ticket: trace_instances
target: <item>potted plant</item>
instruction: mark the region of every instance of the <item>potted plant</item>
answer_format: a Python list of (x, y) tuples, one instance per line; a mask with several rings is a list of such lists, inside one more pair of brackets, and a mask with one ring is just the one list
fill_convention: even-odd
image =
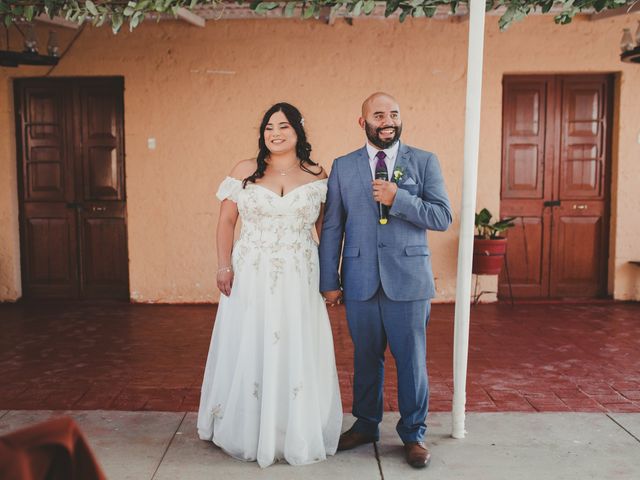
[(517, 217), (510, 217), (491, 223), (492, 215), (488, 209), (484, 208), (480, 212), (475, 214), (475, 226), (477, 230), (477, 234), (474, 239), (474, 246), (472, 272), (476, 274), (489, 275), (496, 275), (500, 273), (506, 252), (506, 245), (507, 239), (499, 236), (501, 233), (515, 225), (512, 221)]

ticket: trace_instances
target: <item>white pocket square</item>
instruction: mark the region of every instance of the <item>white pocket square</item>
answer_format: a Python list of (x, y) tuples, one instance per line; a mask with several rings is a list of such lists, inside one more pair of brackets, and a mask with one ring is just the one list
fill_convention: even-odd
[(403, 183), (403, 185), (416, 185), (416, 181), (411, 178), (407, 178)]

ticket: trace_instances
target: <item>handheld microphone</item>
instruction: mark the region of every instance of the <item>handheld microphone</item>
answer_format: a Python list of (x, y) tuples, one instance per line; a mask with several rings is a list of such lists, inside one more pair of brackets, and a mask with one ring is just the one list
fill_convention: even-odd
[[(388, 217), (389, 207), (379, 202), (378, 201), (379, 219), (379, 224), (384, 225), (388, 223)], [(388, 174), (386, 170), (376, 170), (375, 175), (375, 180), (381, 180), (388, 181)]]

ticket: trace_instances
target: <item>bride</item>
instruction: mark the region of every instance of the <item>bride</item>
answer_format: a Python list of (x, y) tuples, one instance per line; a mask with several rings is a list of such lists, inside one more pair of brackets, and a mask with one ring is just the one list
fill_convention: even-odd
[[(212, 441), (231, 456), (266, 467), (281, 459), (295, 466), (321, 461), (335, 453), (342, 424), (342, 411), (330, 325), (325, 304), (319, 292), (319, 269), (317, 245), (312, 236), (314, 225), (319, 237), (322, 223), (322, 212), (327, 190), (327, 175), (321, 167), (310, 159), (311, 145), (307, 142), (302, 115), (293, 105), (278, 102), (265, 113), (260, 128), (258, 159), (239, 162), (220, 186), (216, 196), (222, 201), (217, 231), (218, 272), (217, 284), (222, 293), (218, 309), (203, 381), (197, 424), (199, 438)], [(238, 218), (243, 221), (239, 240), (233, 245), (234, 229)]]

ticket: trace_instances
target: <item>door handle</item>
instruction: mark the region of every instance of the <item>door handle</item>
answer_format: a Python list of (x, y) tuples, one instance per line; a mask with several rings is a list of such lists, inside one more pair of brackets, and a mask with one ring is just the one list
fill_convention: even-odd
[(584, 204), (573, 204), (572, 208), (575, 210), (586, 210), (588, 209), (588, 205)]
[(101, 206), (94, 206), (91, 208), (91, 212), (94, 213), (101, 213), (106, 211), (107, 209), (107, 207)]
[(554, 200), (552, 201), (544, 201), (543, 204), (544, 207), (553, 207), (562, 205), (560, 200)]

